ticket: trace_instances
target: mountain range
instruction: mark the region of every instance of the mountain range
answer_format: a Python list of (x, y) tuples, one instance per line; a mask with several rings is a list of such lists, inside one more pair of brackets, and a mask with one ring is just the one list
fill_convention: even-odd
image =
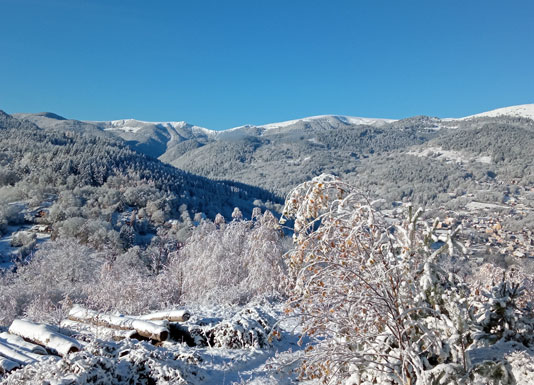
[[(133, 149), (181, 169), (213, 179), (232, 180), (261, 187), (283, 197), (296, 184), (324, 172), (334, 173), (395, 200), (412, 199), (425, 203), (434, 201), (438, 195), (453, 187), (464, 186), (469, 190), (474, 189), (472, 185), (500, 180), (509, 182), (519, 173), (528, 180), (533, 168), (516, 155), (511, 163), (497, 160), (498, 154), (507, 159), (517, 151), (510, 150), (509, 138), (514, 137), (521, 149), (532, 142), (532, 127), (534, 115), (534, 103), (502, 108), (461, 118), (442, 118), (420, 116), (397, 120), (376, 118), (365, 118), (335, 115), (324, 115), (262, 125), (245, 125), (222, 131), (211, 130), (184, 122), (146, 122), (130, 119), (107, 121), (80, 121), (67, 119), (53, 113), (13, 114), (16, 118), (28, 120), (45, 130), (73, 131), (120, 139)], [(466, 143), (479, 143), (477, 148), (465, 148)], [(480, 138), (493, 138), (493, 143), (481, 142)], [(436, 181), (438, 174), (446, 175), (445, 179)], [(458, 137), (462, 137), (463, 143), (458, 142)], [(487, 177), (494, 174), (497, 179)]]

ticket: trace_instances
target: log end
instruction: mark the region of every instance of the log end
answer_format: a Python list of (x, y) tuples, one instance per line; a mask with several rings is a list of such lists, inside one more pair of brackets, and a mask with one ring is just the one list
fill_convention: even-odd
[(163, 330), (165, 331), (160, 332), (158, 337), (159, 341), (165, 341), (167, 340), (169, 336), (169, 332), (167, 330)]
[(67, 355), (71, 353), (74, 353), (80, 351), (80, 348), (76, 346), (75, 347), (74, 345), (70, 347), (67, 353)]

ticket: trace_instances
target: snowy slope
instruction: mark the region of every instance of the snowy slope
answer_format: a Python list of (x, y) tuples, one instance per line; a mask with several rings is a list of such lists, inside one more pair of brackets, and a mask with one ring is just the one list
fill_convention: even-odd
[(298, 123), (301, 122), (309, 123), (332, 120), (336, 120), (342, 123), (349, 124), (359, 125), (363, 124), (367, 125), (380, 126), (395, 121), (394, 119), (372, 118), (355, 117), (338, 115), (319, 115), (298, 119), (255, 126), (253, 125), (248, 125), (231, 128), (227, 131), (237, 130), (245, 128), (255, 127), (266, 130), (289, 127)]
[(526, 104), (522, 105), (519, 105), (500, 108), (493, 110), (461, 118), (461, 120), (465, 119), (481, 117), (496, 117), (503, 116), (522, 117), (532, 119), (534, 119), (534, 104)]
[(166, 153), (170, 148), (184, 142), (193, 141), (204, 143), (217, 135), (217, 131), (210, 130), (200, 126), (192, 125), (184, 121), (162, 122), (150, 122), (133, 119), (120, 119), (122, 120), (88, 122), (104, 132), (118, 136), (130, 143), (131, 146), (138, 151), (156, 158)]
[(133, 119), (120, 119), (122, 120), (90, 122), (108, 131), (115, 131), (113, 130), (135, 133), (145, 128), (156, 127), (164, 128), (168, 130), (179, 130), (188, 129), (195, 134), (203, 134), (209, 136), (215, 135), (216, 131), (190, 124), (184, 121), (166, 122), (150, 122)]

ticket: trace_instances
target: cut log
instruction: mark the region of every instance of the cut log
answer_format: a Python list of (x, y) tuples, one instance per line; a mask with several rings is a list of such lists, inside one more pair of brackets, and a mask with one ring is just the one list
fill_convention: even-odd
[[(164, 327), (168, 329), (169, 327), (169, 321), (165, 320), (144, 320), (156, 325)], [(134, 318), (139, 319), (141, 318), (135, 317), (131, 317)]]
[(199, 346), (198, 342), (192, 334), (187, 326), (179, 323), (169, 323), (169, 330), (170, 334), (169, 339), (180, 343), (186, 343), (189, 347)]
[(133, 330), (128, 330), (114, 329), (102, 326), (99, 326), (89, 323), (74, 321), (70, 319), (66, 319), (61, 322), (61, 327), (70, 328), (68, 329), (75, 330), (81, 334), (85, 334), (97, 337), (103, 339), (111, 339), (115, 341), (120, 341), (126, 339), (149, 340), (148, 338), (139, 335), (137, 331)]
[(0, 343), (7, 343), (14, 346), (27, 351), (37, 354), (45, 355), (48, 353), (44, 347), (26, 341), (19, 336), (5, 332), (0, 333)]
[(9, 372), (15, 369), (20, 368), (21, 365), (17, 362), (11, 360), (7, 358), (3, 357), (0, 356), (0, 373), (4, 374)]
[(184, 322), (190, 319), (191, 315), (189, 311), (185, 310), (172, 310), (166, 311), (158, 312), (140, 316), (139, 319), (148, 320), (166, 320), (172, 322)]
[(33, 363), (37, 361), (35, 358), (30, 357), (31, 353), (27, 352), (26, 353), (13, 349), (10, 345), (6, 344), (0, 343), (0, 355), (8, 359), (19, 363), (25, 365)]
[(117, 316), (102, 314), (79, 306), (75, 306), (70, 310), (68, 318), (74, 321), (90, 323), (94, 325), (115, 329), (124, 330), (134, 330), (140, 335), (156, 341), (163, 341), (167, 339), (169, 332), (167, 328), (147, 321), (125, 316)]
[(65, 356), (69, 353), (79, 351), (82, 347), (80, 343), (74, 339), (61, 334), (58, 332), (58, 328), (48, 325), (35, 323), (30, 321), (17, 319), (13, 321), (9, 329), (9, 333), (17, 335), (33, 343), (41, 345), (47, 348), (61, 356)]

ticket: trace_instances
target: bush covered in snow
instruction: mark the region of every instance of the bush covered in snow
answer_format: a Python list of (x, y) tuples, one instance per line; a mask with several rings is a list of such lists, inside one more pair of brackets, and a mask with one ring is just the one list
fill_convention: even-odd
[(254, 220), (243, 220), (239, 212), (235, 210), (234, 220), (229, 223), (215, 223), (204, 219), (192, 232), (192, 236), (183, 244), (177, 240), (172, 232), (161, 231), (146, 248), (134, 247), (125, 252), (109, 249), (95, 250), (72, 239), (63, 239), (44, 243), (32, 259), (16, 267), (15, 271), (3, 273), (0, 277), (0, 325), (7, 325), (16, 317), (24, 315), (34, 320), (55, 323), (60, 321), (70, 303), (75, 302), (99, 311), (115, 311), (128, 314), (137, 314), (152, 310), (164, 309), (180, 304), (197, 302), (210, 303), (245, 303), (257, 296), (275, 296), (283, 293), (282, 281), (285, 274), (283, 260), (284, 240), (276, 218), (268, 211), (262, 214), (256, 210)]
[(276, 319), (265, 311), (259, 306), (249, 306), (234, 314), (230, 319), (221, 321), (214, 324), (200, 325), (195, 325), (190, 329), (190, 333), (195, 336), (201, 345), (206, 345), (210, 347), (238, 349), (247, 348), (265, 348), (270, 346), (271, 333), (278, 334), (275, 327)]
[(46, 242), (29, 263), (17, 266), (16, 272), (7, 272), (0, 276), (0, 306), (2, 310), (0, 314), (0, 324), (8, 325), (15, 317), (25, 315), (36, 320), (58, 323), (64, 315), (62, 309), (65, 300), (84, 301), (87, 296), (87, 289), (98, 282), (98, 277), (95, 273), (105, 261), (103, 253), (95, 252), (89, 248), (72, 241)]
[[(434, 234), (438, 221), (430, 225), (420, 220), (421, 210), (415, 212), (409, 206), (407, 217), (403, 220), (383, 215), (356, 189), (332, 176), (323, 175), (295, 188), (290, 194), (284, 209), (284, 216), (294, 219), (294, 249), (287, 254), (289, 273), (293, 283), (293, 293), (287, 307), (303, 319), (304, 333), (313, 338), (313, 344), (308, 345), (301, 370), (302, 376), (349, 384), (430, 384), (461, 383), (482, 375), (482, 362), (475, 365), (470, 361), (470, 351), (479, 348), (482, 340), (489, 345), (513, 339), (530, 349), (533, 316), (528, 307), (520, 309), (515, 305), (523, 291), (519, 286), (503, 282), (489, 292), (484, 303), (471, 296), (468, 285), (444, 267), (448, 265), (440, 262), (461, 246), (454, 239), (459, 229), (451, 230), (443, 239)], [(488, 371), (486, 379), (493, 378), (494, 372)], [(501, 366), (506, 367), (506, 359), (502, 356)]]
[(183, 247), (170, 261), (167, 271), (169, 281), (180, 282), (182, 300), (189, 303), (246, 303), (256, 296), (261, 295), (277, 296), (283, 293), (282, 281), (285, 274), (285, 268), (282, 257), (284, 253), (283, 235), (276, 219), (268, 210), (261, 215), (257, 210), (254, 220), (241, 220), (242, 216), (234, 211), (234, 220), (225, 224), (222, 216), (218, 216), (214, 222), (204, 221), (192, 231), (192, 234)]

